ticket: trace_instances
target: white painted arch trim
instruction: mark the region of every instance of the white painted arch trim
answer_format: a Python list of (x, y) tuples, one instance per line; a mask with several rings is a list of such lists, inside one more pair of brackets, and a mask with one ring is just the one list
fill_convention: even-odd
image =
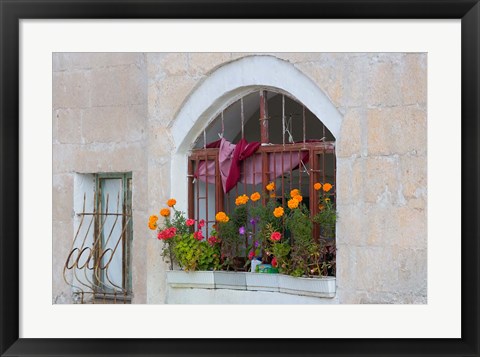
[[(174, 147), (171, 170), (172, 183), (179, 183), (178, 177), (184, 177), (187, 167), (186, 155), (197, 138), (214, 118), (227, 106), (244, 96), (256, 90), (270, 88), (289, 95), (307, 107), (312, 113), (318, 117), (334, 136), (338, 139), (342, 121), (342, 116), (334, 105), (316, 83), (292, 64), (288, 62), (269, 55), (256, 55), (244, 57), (228, 63), (214, 70), (191, 94), (185, 101), (172, 123), (170, 128)], [(185, 180), (185, 184), (172, 185), (172, 196), (177, 198), (179, 206), (187, 203), (187, 184)]]

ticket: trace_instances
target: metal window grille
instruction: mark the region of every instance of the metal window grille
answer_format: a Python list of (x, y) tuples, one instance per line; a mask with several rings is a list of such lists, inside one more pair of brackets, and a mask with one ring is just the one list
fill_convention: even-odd
[[(324, 140), (333, 137), (322, 124), (322, 131), (315, 133), (319, 136), (317, 140), (306, 140), (305, 106), (300, 114), (303, 141), (299, 142), (293, 142), (291, 132), (288, 127), (291, 123), (291, 117), (287, 119), (285, 113), (285, 96), (282, 97), (282, 139), (268, 137), (268, 109), (265, 91), (260, 91), (260, 128), (262, 145), (253, 156), (253, 161), (260, 157), (262, 164), (257, 171), (254, 164), (249, 173), (253, 176), (253, 183), (240, 182), (229, 192), (225, 194), (222, 185), (219, 160), (219, 148), (206, 148), (205, 131), (203, 135), (203, 147), (192, 150), (188, 162), (188, 216), (197, 220), (202, 218), (207, 222), (206, 233), (208, 237), (215, 222), (215, 212), (224, 211), (229, 215), (235, 207), (235, 198), (239, 195), (245, 194), (250, 195), (254, 192), (266, 192), (266, 185), (274, 180), (276, 189), (276, 198), (282, 205), (286, 204), (287, 195), (294, 188), (299, 188), (303, 196), (303, 201), (309, 208), (312, 218), (319, 210), (318, 195), (314, 189), (314, 183), (319, 182), (323, 183), (328, 182), (334, 185), (329, 197), (335, 202), (336, 172), (335, 142)], [(207, 163), (214, 164), (214, 170), (205, 169), (202, 180), (194, 178), (200, 165)], [(322, 239), (320, 226), (315, 223), (313, 234), (315, 240)], [(242, 161), (242, 176), (246, 171), (246, 161)], [(268, 141), (282, 142), (273, 145)], [(222, 113), (222, 136), (224, 126)], [(244, 136), (242, 119), (242, 139)], [(243, 119), (243, 105), (241, 105), (242, 113)], [(249, 246), (246, 240), (245, 247)]]
[(131, 267), (131, 242), (133, 237), (132, 220), (132, 180), (131, 173), (125, 174), (95, 174), (95, 192), (84, 192), (82, 212), (76, 213), (77, 226), (71, 248), (64, 266), (64, 280), (71, 286), (76, 303), (103, 303), (107, 304), (130, 303), (132, 294)]

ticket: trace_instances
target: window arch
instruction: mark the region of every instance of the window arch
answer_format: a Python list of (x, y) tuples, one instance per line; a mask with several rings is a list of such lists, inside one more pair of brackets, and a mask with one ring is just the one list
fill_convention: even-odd
[[(271, 182), (275, 183), (275, 199), (284, 206), (291, 190), (296, 188), (302, 192), (303, 202), (308, 207), (312, 218), (319, 210), (319, 200), (314, 187), (317, 182), (334, 184), (330, 195), (335, 202), (335, 137), (311, 111), (285, 91), (264, 88), (252, 91), (223, 109), (210, 123), (196, 139), (188, 159), (188, 217), (206, 220), (205, 233), (207, 237), (214, 227), (216, 212), (224, 211), (228, 214), (235, 209), (235, 198), (243, 194), (250, 195), (255, 192), (267, 193), (266, 186)], [(251, 244), (245, 236), (245, 245), (237, 248), (233, 255), (247, 256), (247, 247)], [(313, 231), (315, 241), (322, 239), (322, 227), (316, 224)]]

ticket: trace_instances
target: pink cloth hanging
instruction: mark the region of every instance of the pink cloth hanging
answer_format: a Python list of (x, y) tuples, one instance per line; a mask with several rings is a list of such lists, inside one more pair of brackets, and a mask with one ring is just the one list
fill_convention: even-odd
[[(223, 139), (211, 143), (206, 146), (208, 148), (219, 148), (219, 163), (220, 173), (223, 189), (226, 194), (239, 182), (249, 184), (258, 184), (262, 182), (262, 159), (261, 155), (254, 155), (261, 144), (257, 142), (248, 143), (245, 139), (241, 139), (237, 145), (231, 143)], [(304, 151), (296, 152), (283, 152), (269, 153), (268, 157), (269, 173), (269, 180), (271, 181), (287, 172), (292, 171), (298, 167), (301, 161), (306, 164), (309, 158), (308, 151)], [(211, 184), (215, 184), (215, 161), (211, 160), (201, 160), (194, 176), (196, 178), (203, 182), (207, 182)]]

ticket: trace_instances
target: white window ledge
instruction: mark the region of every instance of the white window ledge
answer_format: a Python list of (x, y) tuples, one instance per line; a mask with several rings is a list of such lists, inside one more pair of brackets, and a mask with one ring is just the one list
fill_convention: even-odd
[(219, 289), (276, 292), (295, 295), (325, 298), (334, 298), (336, 291), (336, 277), (299, 278), (281, 274), (247, 273), (243, 272), (209, 271), (197, 271), (193, 272), (177, 271), (167, 271), (167, 280), (168, 286), (175, 289), (182, 288)]

